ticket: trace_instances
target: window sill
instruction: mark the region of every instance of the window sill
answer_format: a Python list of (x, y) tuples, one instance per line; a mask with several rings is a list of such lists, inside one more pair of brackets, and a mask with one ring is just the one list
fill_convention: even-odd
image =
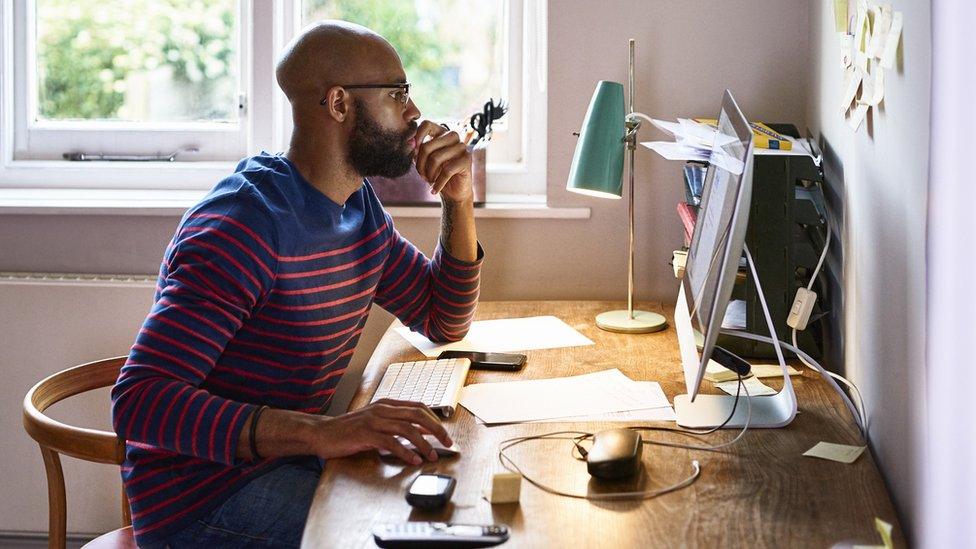
[[(203, 190), (170, 190), (74, 189), (43, 189), (1, 188), (0, 193), (0, 215), (107, 215), (130, 216), (182, 216), (185, 211), (201, 199), (209, 191)], [(589, 219), (590, 207), (548, 207), (543, 196), (516, 197), (507, 195), (496, 196), (490, 198), (491, 202), (475, 209), (475, 218), (558, 219)], [(396, 218), (439, 218), (442, 210), (436, 206), (391, 206), (386, 209)]]

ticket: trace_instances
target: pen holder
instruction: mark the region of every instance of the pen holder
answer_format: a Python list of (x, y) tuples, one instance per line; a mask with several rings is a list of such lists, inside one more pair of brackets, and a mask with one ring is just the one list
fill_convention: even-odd
[[(439, 196), (430, 194), (430, 187), (417, 171), (415, 166), (411, 165), (410, 170), (402, 176), (395, 178), (390, 178), (375, 176), (368, 178), (380, 201), (387, 206), (424, 205), (437, 206), (441, 204)], [(487, 147), (479, 144), (474, 147), (468, 147), (472, 154), (472, 181), (475, 205), (483, 205), (486, 197), (486, 153)]]

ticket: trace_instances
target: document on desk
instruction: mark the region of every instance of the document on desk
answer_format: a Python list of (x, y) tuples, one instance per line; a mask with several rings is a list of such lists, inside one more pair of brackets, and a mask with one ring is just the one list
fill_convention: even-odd
[(591, 417), (612, 413), (670, 407), (670, 403), (657, 383), (635, 382), (615, 368), (598, 372), (567, 377), (506, 382), (473, 384), (463, 387), (459, 403), (486, 424), (525, 422), (558, 418)]
[(411, 331), (405, 326), (398, 327), (395, 331), (428, 357), (435, 358), (442, 352), (448, 350), (487, 352), (509, 352), (590, 345), (595, 343), (555, 316), (538, 316), (534, 317), (477, 321), (473, 322), (467, 335), (460, 341), (445, 344), (432, 342), (422, 335)]

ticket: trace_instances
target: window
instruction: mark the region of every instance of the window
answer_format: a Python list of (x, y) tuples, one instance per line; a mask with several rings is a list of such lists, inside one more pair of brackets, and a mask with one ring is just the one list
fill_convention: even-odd
[[(274, 81), (274, 64), (281, 47), (305, 24), (325, 18), (340, 18), (366, 25), (388, 38), (402, 57), (414, 98), (426, 118), (449, 122), (469, 118), (489, 98), (504, 99), (511, 109), (496, 126), (489, 151), (489, 194), (544, 194), (545, 122), (544, 1), (529, 0), (291, 0), (272, 2), (250, 0), (17, 0), (0, 4), (2, 106), (0, 110), (0, 186), (177, 189), (208, 189), (242, 157), (263, 150), (284, 150), (291, 132), (290, 108)], [(109, 161), (97, 155), (92, 163), (65, 160), (66, 153), (130, 157), (129, 161)]]

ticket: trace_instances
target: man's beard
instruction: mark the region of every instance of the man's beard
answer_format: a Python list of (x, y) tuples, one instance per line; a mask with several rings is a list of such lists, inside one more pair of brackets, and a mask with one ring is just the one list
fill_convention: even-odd
[(406, 174), (411, 165), (413, 151), (406, 146), (406, 141), (416, 133), (417, 125), (414, 121), (407, 130), (401, 132), (385, 129), (369, 113), (365, 104), (358, 99), (354, 99), (354, 106), (356, 113), (355, 121), (349, 144), (348, 160), (354, 169), (364, 177), (375, 176), (394, 178)]

